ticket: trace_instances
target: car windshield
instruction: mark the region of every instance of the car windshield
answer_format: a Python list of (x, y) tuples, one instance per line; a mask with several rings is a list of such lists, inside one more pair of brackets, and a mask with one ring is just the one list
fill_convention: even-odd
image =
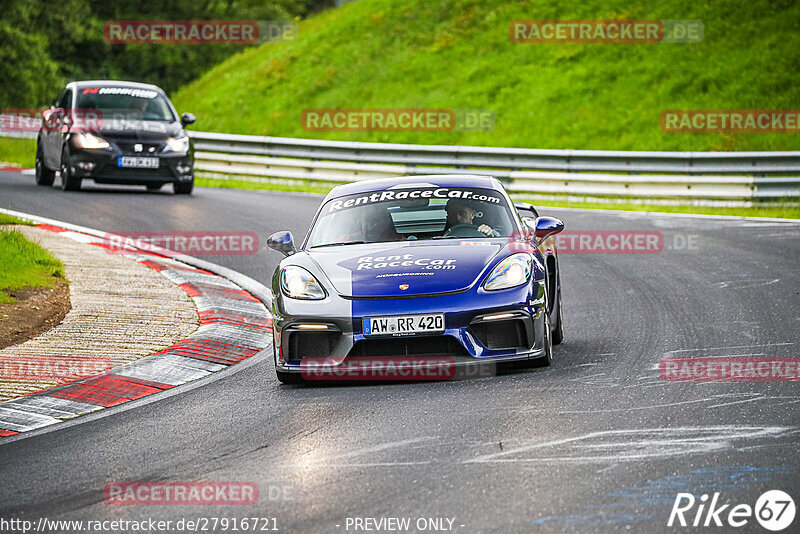
[(139, 120), (172, 121), (176, 120), (167, 100), (162, 94), (155, 90), (125, 87), (104, 87), (94, 88), (89, 87), (80, 89), (76, 107), (81, 110), (87, 110), (96, 109), (100, 111), (104, 120)]
[(516, 228), (507, 200), (500, 192), (488, 189), (452, 187), (405, 187), (338, 197), (329, 200), (322, 208), (309, 237), (308, 248), (361, 243), (412, 240), (445, 239), (470, 239), (510, 237)]

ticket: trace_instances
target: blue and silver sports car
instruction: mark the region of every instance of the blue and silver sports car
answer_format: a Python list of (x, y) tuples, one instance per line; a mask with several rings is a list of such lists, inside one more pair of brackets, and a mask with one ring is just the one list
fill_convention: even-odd
[[(268, 246), (285, 254), (272, 279), (276, 373), (281, 382), (296, 383), (312, 377), (390, 378), (388, 374), (353, 373), (353, 369), (367, 371), (386, 361), (399, 379), (442, 378), (426, 362), (446, 367), (448, 371), (484, 363), (517, 362), (531, 366), (548, 366), (552, 358), (552, 345), (563, 340), (559, 263), (552, 237), (564, 228), (560, 220), (539, 215), (531, 205), (513, 204), (499, 181), (490, 177), (463, 175), (401, 177), (357, 182), (336, 187), (327, 195), (317, 212), (305, 241), (297, 248), (289, 231), (270, 235)], [(328, 374), (314, 374), (324, 368)]]

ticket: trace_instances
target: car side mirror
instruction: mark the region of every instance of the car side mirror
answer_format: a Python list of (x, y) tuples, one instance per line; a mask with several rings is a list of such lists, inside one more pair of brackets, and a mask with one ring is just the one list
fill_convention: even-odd
[(281, 231), (273, 234), (269, 237), (267, 243), (268, 247), (284, 254), (284, 255), (289, 256), (297, 252), (295, 245), (294, 245), (292, 233), (288, 231)]
[(556, 218), (547, 216), (541, 216), (536, 219), (535, 224), (535, 237), (541, 241), (552, 235), (559, 233), (564, 229), (564, 223), (560, 220)]
[(196, 118), (193, 114), (189, 113), (183, 113), (181, 117), (181, 123), (184, 127), (194, 123), (196, 122)]
[(515, 202), (514, 205), (515, 208), (522, 218), (530, 217), (536, 219), (539, 215), (537, 211), (534, 206), (528, 203), (520, 202)]

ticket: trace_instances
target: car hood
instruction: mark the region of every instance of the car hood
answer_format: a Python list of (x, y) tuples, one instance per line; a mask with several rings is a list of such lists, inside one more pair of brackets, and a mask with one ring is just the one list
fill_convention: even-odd
[(179, 122), (175, 122), (136, 120), (104, 120), (99, 128), (94, 128), (93, 132), (109, 140), (161, 141), (163, 141), (170, 137), (179, 137), (183, 135), (183, 129)]
[(469, 288), (481, 278), (493, 260), (507, 244), (507, 240), (479, 240), (473, 241), (452, 239), (436, 241), (368, 244), (314, 249), (305, 252), (340, 295), (352, 297), (397, 297), (459, 291)]

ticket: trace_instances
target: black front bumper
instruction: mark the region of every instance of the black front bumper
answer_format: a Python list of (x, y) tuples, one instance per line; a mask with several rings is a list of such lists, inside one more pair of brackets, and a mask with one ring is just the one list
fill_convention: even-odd
[[(194, 178), (194, 160), (193, 153), (162, 154), (124, 153), (120, 151), (78, 149), (73, 147), (70, 151), (70, 169), (73, 176), (82, 179), (91, 179), (100, 184), (113, 184), (144, 185), (189, 182)], [(121, 156), (144, 157), (159, 157), (159, 168), (140, 168), (118, 167), (118, 161)]]

